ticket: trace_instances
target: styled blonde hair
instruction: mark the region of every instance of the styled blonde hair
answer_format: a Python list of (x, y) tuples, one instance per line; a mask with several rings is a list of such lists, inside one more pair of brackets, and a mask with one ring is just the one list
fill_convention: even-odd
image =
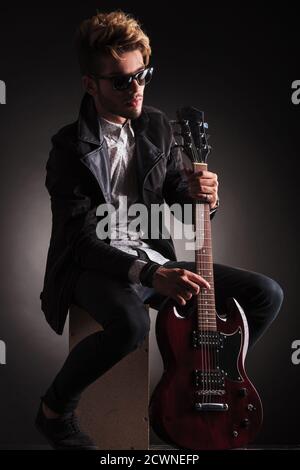
[(82, 75), (97, 73), (99, 72), (99, 63), (101, 64), (101, 56), (108, 55), (120, 60), (120, 54), (138, 49), (141, 51), (145, 65), (148, 65), (151, 52), (150, 42), (148, 37), (143, 31), (139, 22), (130, 15), (119, 10), (108, 13), (98, 13), (91, 18), (83, 21), (78, 28), (76, 35), (76, 46), (80, 68)]

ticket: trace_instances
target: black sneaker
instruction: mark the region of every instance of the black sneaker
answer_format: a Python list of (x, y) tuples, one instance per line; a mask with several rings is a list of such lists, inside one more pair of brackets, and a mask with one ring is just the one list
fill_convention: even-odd
[(42, 407), (42, 402), (41, 402), (35, 421), (35, 425), (40, 432), (48, 441), (53, 448), (57, 450), (98, 450), (98, 448), (88, 435), (80, 430), (78, 416), (73, 412), (64, 414), (57, 418), (47, 418), (44, 413)]

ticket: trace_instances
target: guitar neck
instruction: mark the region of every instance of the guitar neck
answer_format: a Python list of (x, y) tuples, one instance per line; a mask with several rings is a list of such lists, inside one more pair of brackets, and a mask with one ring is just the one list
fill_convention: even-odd
[[(208, 202), (196, 201), (194, 204), (194, 220), (195, 242), (195, 255), (196, 273), (208, 281), (211, 287), (210, 290), (201, 286), (199, 295), (197, 297), (197, 325), (199, 330), (217, 331), (216, 315), (213, 267), (212, 244), (211, 232), (210, 209)], [(194, 163), (194, 171), (207, 170), (207, 163)]]

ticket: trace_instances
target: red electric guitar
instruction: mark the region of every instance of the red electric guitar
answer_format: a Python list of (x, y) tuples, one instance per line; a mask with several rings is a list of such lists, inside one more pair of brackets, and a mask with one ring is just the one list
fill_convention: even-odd
[[(157, 340), (164, 364), (164, 372), (151, 397), (149, 408), (150, 422), (156, 434), (166, 442), (181, 448), (196, 450), (210, 450), (242, 447), (254, 439), (262, 423), (262, 405), (256, 390), (246, 374), (244, 366), (248, 343), (248, 327), (245, 315), (241, 307), (234, 298), (227, 298), (226, 311), (219, 315), (215, 306), (211, 229), (209, 204), (196, 199), (193, 208), (193, 221), (195, 237), (195, 252), (196, 272), (210, 283), (211, 289), (201, 288), (195, 300), (194, 307), (189, 315), (183, 317), (176, 302), (168, 298), (157, 316), (156, 325)], [(192, 162), (195, 170), (207, 169), (207, 158), (210, 152), (203, 113), (194, 108), (186, 107), (178, 110), (178, 121), (183, 139), (182, 147)]]

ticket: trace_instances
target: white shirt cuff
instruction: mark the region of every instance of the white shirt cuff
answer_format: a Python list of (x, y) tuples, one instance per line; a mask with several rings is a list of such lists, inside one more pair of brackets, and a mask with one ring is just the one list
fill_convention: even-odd
[(140, 284), (140, 273), (145, 264), (147, 264), (147, 262), (139, 259), (136, 259), (132, 264), (128, 272), (128, 277), (131, 282), (134, 283)]

